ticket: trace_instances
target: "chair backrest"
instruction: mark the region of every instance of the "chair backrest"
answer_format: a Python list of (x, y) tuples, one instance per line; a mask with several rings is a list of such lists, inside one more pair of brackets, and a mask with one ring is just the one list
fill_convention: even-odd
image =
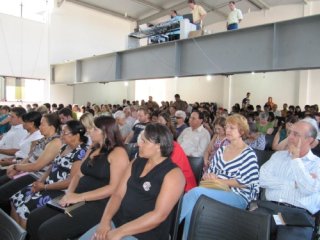
[(266, 143), (265, 150), (272, 150), (272, 146), (273, 140), (275, 135), (271, 134), (267, 134), (266, 133), (265, 138)]
[(198, 185), (201, 179), (203, 170), (204, 162), (204, 161), (203, 157), (194, 157), (188, 156), (188, 159), (193, 172), (197, 182), (197, 186)]
[(134, 159), (135, 159), (137, 153), (137, 149), (138, 149), (136, 145), (137, 144), (128, 143), (124, 145), (130, 161)]
[(240, 209), (227, 205), (202, 195), (198, 200), (193, 210), (191, 220), (188, 236), (188, 240), (265, 240), (269, 240), (270, 230), (270, 226), (271, 216), (263, 214)]
[(183, 196), (182, 195), (175, 207), (173, 211), (172, 222), (170, 232), (170, 240), (177, 240), (178, 238), (178, 234), (179, 224), (181, 209)]
[(317, 212), (317, 213), (313, 215), (315, 218), (315, 225), (313, 235), (312, 240), (319, 240), (320, 238), (320, 229), (319, 231), (320, 227), (320, 211)]
[(267, 161), (270, 159), (272, 154), (274, 154), (274, 151), (270, 150), (262, 150), (254, 149), (254, 151), (256, 154), (257, 155), (259, 168)]
[(267, 150), (262, 150), (254, 149), (255, 152), (257, 157), (258, 161), (259, 168), (267, 161), (271, 158), (271, 156), (274, 152), (275, 151)]
[(26, 236), (26, 231), (19, 226), (16, 222), (1, 209), (0, 210), (0, 239), (3, 240), (24, 240)]

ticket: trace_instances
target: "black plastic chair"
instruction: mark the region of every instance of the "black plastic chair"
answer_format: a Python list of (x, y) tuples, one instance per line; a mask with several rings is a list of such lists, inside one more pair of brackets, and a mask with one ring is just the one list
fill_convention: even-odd
[(313, 234), (312, 240), (319, 240), (320, 238), (320, 211), (318, 211), (315, 215), (314, 213), (315, 221), (315, 226)]
[(259, 168), (266, 162), (269, 160), (274, 152), (275, 151), (267, 150), (262, 150), (254, 149), (255, 152), (257, 157), (258, 161)]
[(188, 159), (193, 172), (197, 182), (197, 185), (199, 185), (199, 183), (202, 177), (203, 168), (204, 164), (204, 160), (203, 157), (196, 157), (188, 156)]
[(9, 216), (2, 210), (0, 208), (0, 239), (3, 240), (24, 240), (26, 236), (27, 232), (23, 229)]
[(125, 148), (128, 155), (130, 161), (134, 159), (135, 159), (136, 155), (137, 155), (138, 149), (137, 144), (131, 143), (127, 143), (126, 145), (125, 143)]
[(182, 195), (175, 207), (173, 211), (172, 222), (170, 232), (170, 240), (177, 240), (178, 238), (179, 223), (180, 217), (182, 203), (183, 197)]
[(198, 200), (193, 210), (191, 219), (190, 228), (188, 234), (188, 239), (191, 240), (269, 240), (271, 216), (270, 215), (247, 211), (227, 205), (202, 195)]
[(272, 145), (274, 137), (274, 135), (272, 134), (266, 134), (265, 137), (266, 143), (265, 150), (272, 150)]

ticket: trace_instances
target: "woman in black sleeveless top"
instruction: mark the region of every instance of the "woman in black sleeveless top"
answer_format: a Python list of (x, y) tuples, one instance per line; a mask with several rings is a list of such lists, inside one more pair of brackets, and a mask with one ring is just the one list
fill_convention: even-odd
[[(185, 184), (185, 179), (180, 169), (173, 163), (169, 157), (173, 148), (173, 138), (171, 132), (166, 126), (157, 123), (155, 124), (148, 124), (139, 137), (138, 143), (139, 147), (139, 157), (133, 161), (123, 178), (117, 190), (111, 197), (108, 203), (101, 221), (97, 229), (91, 230), (81, 237), (80, 240), (91, 239), (94, 233), (94, 239), (126, 239), (127, 236), (133, 236), (140, 240), (167, 240), (169, 237), (169, 233), (171, 221), (170, 214), (183, 192)], [(116, 228), (111, 229), (111, 218)]]
[(60, 240), (78, 237), (99, 222), (109, 197), (114, 191), (129, 164), (128, 156), (124, 149), (120, 133), (113, 117), (101, 116), (95, 119), (95, 127), (89, 133), (92, 140), (91, 148), (85, 158), (77, 175), (73, 178), (65, 195), (60, 202), (62, 206), (79, 202), (85, 201), (85, 204), (75, 209), (71, 213), (72, 217), (53, 209), (47, 207), (43, 207), (32, 212), (29, 218), (27, 229), (32, 239)]

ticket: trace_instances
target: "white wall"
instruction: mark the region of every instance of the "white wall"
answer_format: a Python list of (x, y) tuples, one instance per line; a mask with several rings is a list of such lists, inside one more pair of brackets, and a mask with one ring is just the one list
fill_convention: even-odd
[(130, 89), (134, 88), (134, 86), (131, 86), (132, 82), (127, 86), (125, 86), (124, 82), (110, 82), (105, 84), (98, 83), (90, 84), (80, 84), (75, 86), (74, 89), (75, 89), (74, 102), (83, 105), (88, 101), (99, 104), (121, 104), (123, 99), (130, 99)]
[[(213, 76), (211, 80), (208, 81), (205, 77), (184, 78), (179, 80), (177, 84), (177, 93), (179, 93), (183, 99), (189, 102), (196, 102), (196, 101), (200, 102), (204, 101), (213, 102), (217, 102), (220, 106), (223, 102), (223, 98), (224, 94), (222, 90), (224, 85), (224, 77), (220, 76)], [(173, 94), (172, 97), (173, 99)]]
[(250, 101), (254, 106), (258, 104), (263, 105), (267, 102), (268, 97), (272, 97), (274, 102), (280, 106), (284, 103), (287, 103), (297, 105), (298, 101), (299, 75), (299, 71), (291, 71), (287, 72), (260, 73), (252, 74), (241, 74), (233, 76), (232, 77), (231, 104), (237, 103), (237, 102), (241, 104), (242, 100), (246, 95), (247, 92), (251, 92)]
[[(134, 26), (132, 22), (124, 20), (95, 11), (65, 1), (60, 8), (55, 7), (51, 16), (50, 31), (50, 46), (49, 50), (50, 54), (50, 64), (62, 63), (65, 61), (79, 59), (126, 49), (127, 45), (127, 36), (132, 30)], [(99, 103), (104, 103), (108, 98), (109, 102), (116, 102), (123, 94), (117, 95), (119, 88), (116, 84), (110, 83), (106, 89), (107, 85), (93, 84), (78, 85), (74, 87), (67, 87), (68, 91), (66, 99), (62, 94), (63, 85), (51, 86), (50, 99), (51, 102), (74, 103), (84, 104), (87, 100)], [(107, 90), (112, 89), (111, 92)]]
[(319, 95), (320, 89), (320, 70), (312, 70), (314, 71), (310, 71), (310, 75), (308, 87), (308, 91), (309, 95), (307, 99), (307, 103), (309, 104), (316, 103), (320, 104), (320, 93)]
[[(83, 104), (87, 101), (100, 104), (103, 103), (109, 103), (113, 104), (122, 103), (123, 98), (131, 101), (134, 100), (148, 100), (148, 96), (153, 96), (153, 99), (159, 103), (164, 100), (173, 101), (176, 93), (180, 94), (182, 99), (192, 102), (199, 101), (197, 102), (205, 101), (216, 102), (220, 105), (223, 105), (223, 97), (224, 95), (221, 89), (223, 89), (225, 77), (219, 76), (214, 76), (209, 80), (205, 77), (200, 77), (172, 79), (162, 79), (129, 81), (127, 87), (124, 82), (112, 82), (104, 84), (97, 83), (95, 84), (80, 84), (74, 86), (74, 103)], [(68, 104), (73, 102), (64, 102)]]
[(28, 78), (38, 78), (43, 79), (47, 77), (49, 71), (48, 54), (48, 44), (47, 46), (48, 38), (48, 34), (47, 25), (45, 24), (12, 16), (0, 13), (0, 51), (1, 55), (0, 60), (0, 75), (25, 77)]
[(50, 102), (60, 104), (58, 103), (68, 104), (72, 104), (74, 101), (74, 90), (73, 86), (61, 85), (51, 85), (50, 88), (51, 92), (53, 92), (56, 94), (51, 94), (51, 97)]
[(167, 101), (174, 101), (174, 95), (179, 92), (181, 98), (190, 102), (201, 101), (206, 101), (222, 103), (223, 94), (221, 91), (223, 84), (223, 78), (220, 76), (215, 76), (209, 80), (205, 77), (189, 77), (176, 79), (172, 78), (168, 79), (146, 80), (142, 80), (136, 81), (135, 88), (135, 99), (130, 100), (148, 100), (148, 96), (153, 96), (153, 100), (157, 101), (159, 103), (164, 100)]
[(126, 48), (127, 44), (127, 37), (133, 28), (132, 22), (124, 20), (96, 11), (65, 1), (60, 8), (55, 7), (51, 15), (50, 32), (50, 64), (62, 63), (66, 60), (73, 60), (122, 50)]
[[(241, 102), (247, 92), (251, 92), (251, 102), (254, 106), (258, 104), (262, 105), (266, 103), (269, 96), (273, 97), (274, 102), (280, 106), (284, 103), (296, 105), (314, 104), (320, 102), (320, 97), (318, 93), (320, 90), (320, 70), (307, 70), (303, 71), (295, 71), (264, 73), (246, 74), (240, 74), (227, 77), (223, 76), (215, 76), (209, 81), (204, 77), (196, 77), (173, 79), (141, 80), (128, 82), (128, 86), (125, 86), (124, 82), (112, 82), (105, 84), (80, 84), (73, 87), (67, 87), (71, 91), (63, 103), (73, 103), (83, 104), (87, 101), (100, 104), (103, 103), (109, 103), (114, 104), (122, 102), (122, 99), (133, 100), (147, 100), (149, 96), (153, 96), (154, 100), (159, 103), (163, 100), (171, 101), (174, 100), (174, 94), (179, 93), (183, 99), (191, 103), (204, 101), (215, 102), (219, 105), (230, 110), (233, 104)], [(56, 85), (56, 92), (58, 97), (53, 99), (59, 99), (52, 102), (61, 102), (60, 97), (66, 93), (63, 85)], [(74, 102), (72, 99), (74, 87)]]

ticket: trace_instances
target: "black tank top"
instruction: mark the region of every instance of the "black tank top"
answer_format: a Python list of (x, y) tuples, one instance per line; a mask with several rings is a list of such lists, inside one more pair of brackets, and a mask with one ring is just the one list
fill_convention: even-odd
[[(114, 224), (118, 227), (139, 217), (153, 210), (154, 210), (156, 201), (161, 189), (164, 178), (168, 172), (177, 167), (169, 158), (165, 160), (153, 168), (147, 175), (140, 177), (140, 176), (148, 160), (141, 158), (137, 158), (133, 164), (132, 167), (131, 175), (127, 183), (127, 190), (117, 213), (113, 218)], [(166, 220), (154, 229), (134, 236), (140, 240), (168, 240), (172, 214), (170, 214)]]
[(75, 191), (77, 193), (81, 193), (97, 189), (104, 186), (108, 185), (110, 180), (110, 164), (108, 160), (107, 161), (108, 155), (109, 154), (102, 154), (98, 156), (93, 160), (89, 157), (82, 163), (81, 167), (81, 171), (83, 175), (80, 179), (77, 187)]

